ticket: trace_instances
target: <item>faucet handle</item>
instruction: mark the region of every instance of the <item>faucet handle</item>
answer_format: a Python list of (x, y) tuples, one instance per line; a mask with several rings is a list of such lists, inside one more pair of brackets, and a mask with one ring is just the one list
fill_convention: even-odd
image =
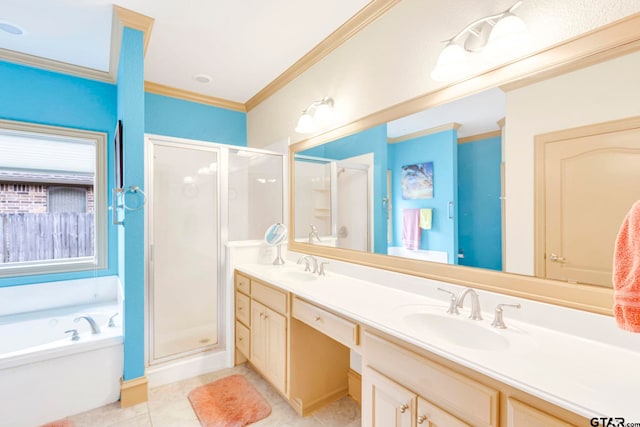
[(301, 264), (304, 260), (305, 264), (305, 272), (309, 272), (310, 270), (310, 260), (308, 256), (309, 255), (304, 255), (298, 259), (297, 264)]
[(65, 333), (71, 333), (71, 340), (74, 341), (78, 341), (80, 337), (79, 336), (77, 329), (72, 329), (70, 330), (66, 330)]
[(324, 262), (320, 262), (319, 265), (318, 271), (318, 275), (324, 276), (326, 272), (325, 271), (324, 266), (330, 263), (327, 261)]
[(503, 315), (503, 307), (521, 308), (521, 306), (518, 302), (518, 304), (497, 304), (495, 311), (495, 316), (491, 326), (496, 328), (503, 329), (508, 328), (504, 322)]
[(458, 315), (460, 314), (458, 308), (456, 304), (456, 293), (453, 292), (446, 289), (441, 288), (437, 288), (438, 291), (444, 292), (448, 294), (450, 294), (450, 304), (447, 313), (451, 314)]
[(115, 323), (113, 319), (120, 313), (118, 312), (117, 312), (111, 316), (108, 321), (108, 327), (116, 327)]

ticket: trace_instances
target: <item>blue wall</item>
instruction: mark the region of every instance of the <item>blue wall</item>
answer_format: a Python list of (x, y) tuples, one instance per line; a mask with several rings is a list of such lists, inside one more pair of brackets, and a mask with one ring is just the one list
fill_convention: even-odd
[[(144, 77), (143, 32), (125, 27), (123, 31), (118, 74), (117, 91), (118, 95), (117, 104), (118, 118), (123, 121), (124, 188), (135, 185), (144, 190), (144, 112)], [(124, 293), (124, 380), (130, 380), (144, 375), (144, 320), (145, 296), (144, 221), (144, 209), (124, 212), (124, 277), (122, 277)]]
[(383, 200), (386, 196), (386, 175), (388, 166), (387, 135), (387, 128), (385, 124), (306, 150), (300, 154), (336, 160), (341, 160), (369, 153), (374, 153), (374, 189), (373, 193), (374, 237), (374, 253), (387, 254), (387, 222), (386, 209), (383, 204)]
[[(116, 121), (116, 86), (114, 85), (0, 61), (0, 118), (11, 120), (103, 132), (107, 132), (108, 172), (108, 195), (113, 187), (113, 154), (110, 148)], [(118, 266), (116, 227), (108, 223), (108, 266), (106, 270), (15, 277), (0, 279), (0, 287), (56, 281), (117, 274)]]
[(241, 146), (247, 146), (246, 113), (221, 108), (150, 93), (145, 93), (145, 133), (169, 136)]
[[(421, 230), (421, 250), (447, 251), (449, 263), (457, 263), (457, 236), (456, 213), (457, 187), (457, 133), (454, 129), (445, 131), (389, 145), (389, 167), (392, 171), (393, 201), (393, 246), (402, 246), (402, 217), (403, 209), (416, 208), (433, 208), (432, 226), (431, 230)], [(410, 165), (425, 162), (433, 162), (433, 199), (402, 200), (401, 172), (402, 166)], [(454, 219), (449, 219), (449, 202), (454, 202), (452, 213)]]
[(502, 270), (501, 223), (501, 205), (500, 201), (501, 187), (500, 167), (501, 161), (501, 137), (496, 137), (458, 145), (459, 229), (459, 249), (464, 251), (464, 258), (458, 259), (461, 265), (491, 269)]

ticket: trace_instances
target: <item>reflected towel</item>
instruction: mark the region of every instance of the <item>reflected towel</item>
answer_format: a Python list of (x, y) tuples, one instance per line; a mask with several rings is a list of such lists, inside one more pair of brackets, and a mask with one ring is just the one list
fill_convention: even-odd
[(411, 250), (417, 250), (420, 244), (421, 232), (419, 225), (420, 209), (404, 209), (403, 212), (402, 237), (402, 242), (404, 247)]
[(614, 293), (614, 313), (618, 327), (624, 330), (632, 332), (640, 332), (640, 201), (637, 201), (627, 214), (617, 236), (614, 251), (613, 279)]
[(425, 229), (427, 230), (431, 229), (432, 225), (432, 209), (430, 208), (422, 208), (424, 209), (420, 209), (420, 213), (419, 226), (421, 229)]

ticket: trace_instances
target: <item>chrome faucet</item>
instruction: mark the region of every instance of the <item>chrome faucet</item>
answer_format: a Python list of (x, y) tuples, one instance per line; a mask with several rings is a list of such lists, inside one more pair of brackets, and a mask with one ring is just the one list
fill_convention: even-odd
[(312, 224), (310, 224), (310, 231), (308, 237), (308, 243), (311, 244), (313, 243), (314, 237), (318, 242), (322, 241), (320, 239), (318, 230), (316, 226)]
[(466, 295), (471, 294), (471, 313), (469, 318), (473, 320), (482, 320), (481, 310), (479, 300), (478, 294), (471, 288), (465, 288), (458, 293), (456, 297), (456, 304), (457, 308), (463, 308), (463, 303)]
[(92, 334), (99, 334), (100, 332), (100, 328), (92, 317), (88, 315), (84, 315), (84, 316), (75, 317), (74, 322), (77, 323), (82, 319), (86, 319), (89, 324), (91, 328), (92, 332)]
[(318, 272), (318, 262), (316, 258), (312, 255), (305, 255), (301, 257), (300, 257), (296, 263), (301, 265), (304, 260), (305, 264), (305, 271), (311, 271), (310, 268), (310, 262), (314, 263), (313, 264), (313, 269), (312, 273), (314, 273), (314, 274)]

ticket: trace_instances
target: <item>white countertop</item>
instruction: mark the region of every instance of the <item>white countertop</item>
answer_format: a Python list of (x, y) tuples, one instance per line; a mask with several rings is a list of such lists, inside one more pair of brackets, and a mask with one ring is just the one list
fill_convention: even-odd
[[(502, 335), (515, 344), (506, 349), (494, 350), (473, 349), (453, 344), (428, 331), (417, 330), (403, 319), (406, 314), (422, 310), (446, 312), (447, 304), (442, 300), (435, 300), (425, 296), (330, 272), (316, 280), (304, 282), (277, 278), (277, 269), (303, 269), (298, 265), (288, 263), (284, 266), (249, 264), (237, 266), (238, 270), (344, 315), (360, 323), (374, 328), (481, 373), (585, 417), (624, 417), (627, 422), (640, 422), (640, 353), (609, 344), (511, 319), (506, 308), (505, 315), (506, 330), (490, 329)], [(483, 312), (482, 326), (488, 328), (493, 318), (493, 313)], [(466, 307), (460, 317), (469, 314)]]

